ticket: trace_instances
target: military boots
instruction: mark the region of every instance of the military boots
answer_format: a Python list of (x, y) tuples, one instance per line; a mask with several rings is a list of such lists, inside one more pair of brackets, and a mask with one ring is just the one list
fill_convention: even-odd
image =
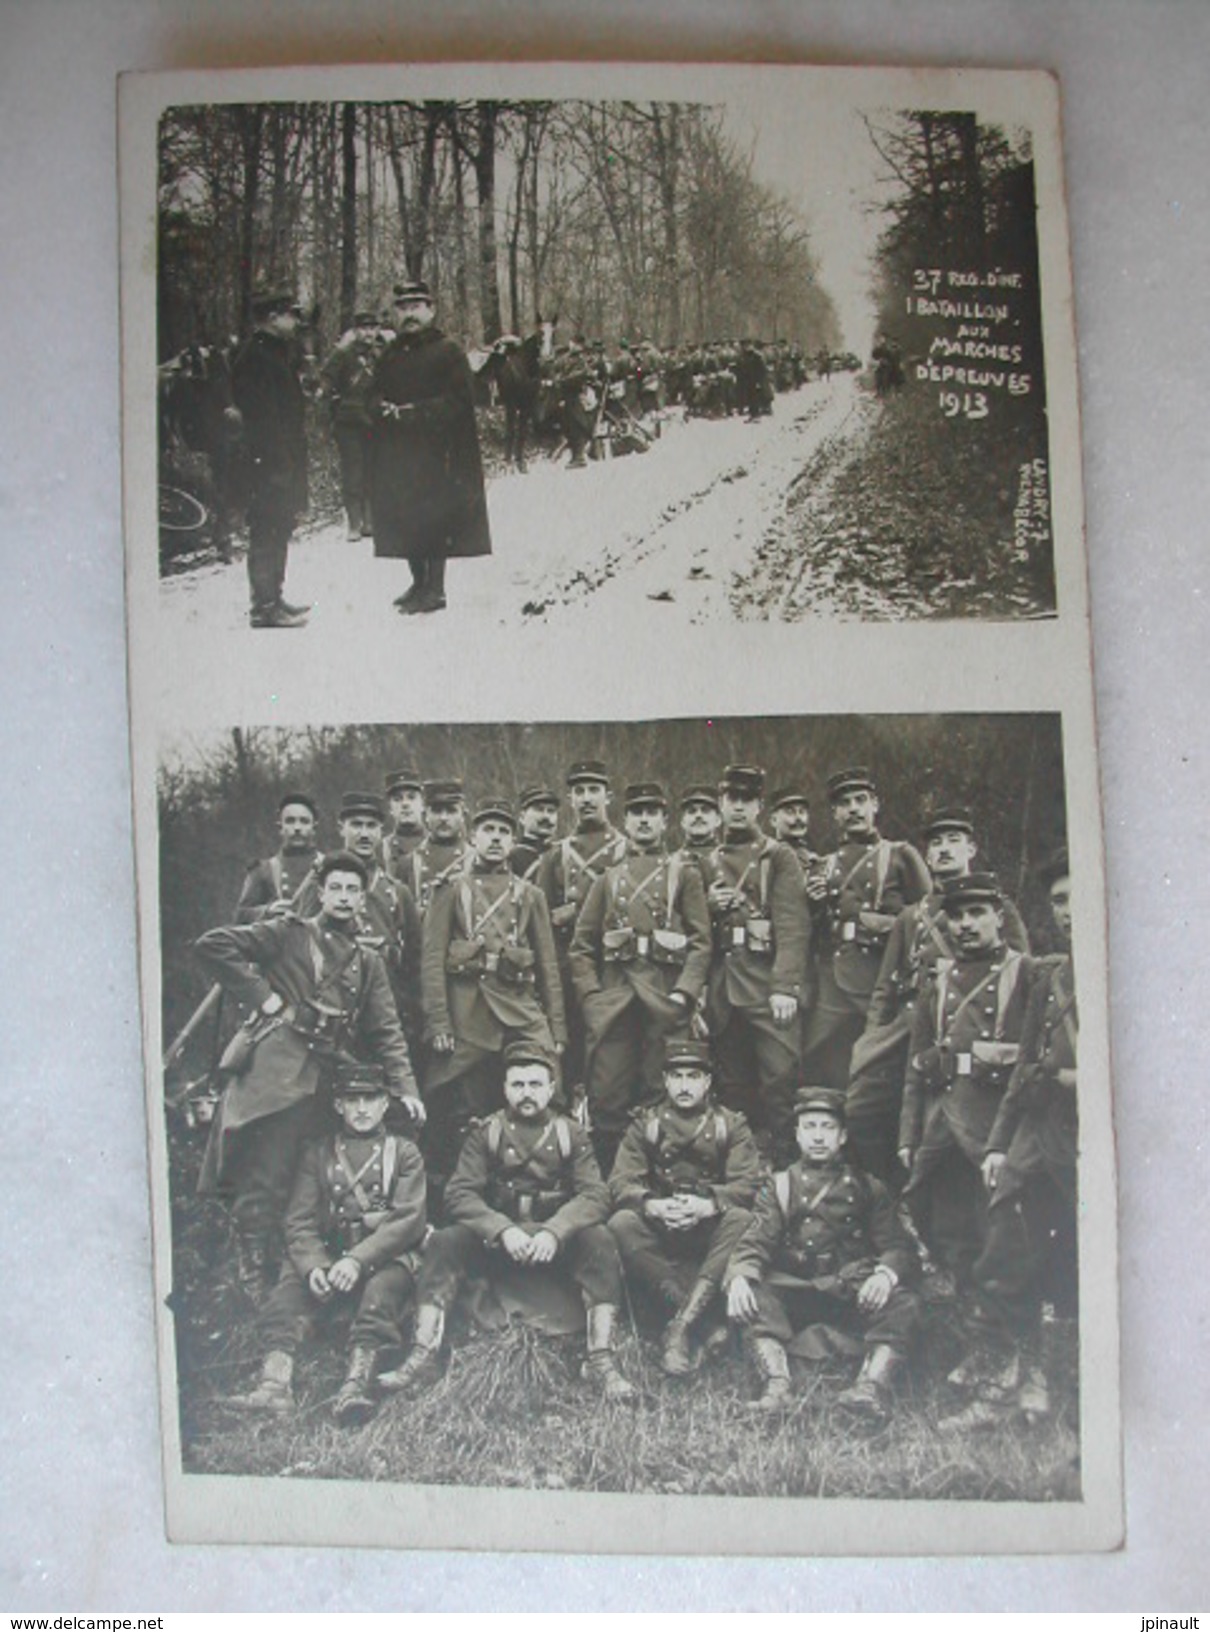
[(791, 1407), (792, 1394), (787, 1354), (783, 1344), (775, 1338), (763, 1336), (749, 1337), (748, 1344), (752, 1359), (764, 1385), (761, 1396), (750, 1405), (753, 1410), (772, 1415)]
[(614, 1338), (617, 1310), (613, 1305), (599, 1304), (587, 1310), (587, 1358), (584, 1368), (584, 1377), (600, 1389), (606, 1400), (615, 1403), (632, 1403), (637, 1399), (636, 1391), (617, 1367), (614, 1355)]
[(377, 1362), (377, 1350), (367, 1346), (355, 1346), (351, 1351), (346, 1375), (333, 1405), (333, 1414), (339, 1426), (359, 1426), (368, 1420), (374, 1411), (373, 1381)]
[(264, 1358), (261, 1377), (257, 1386), (249, 1394), (232, 1396), (225, 1402), (230, 1408), (240, 1411), (256, 1412), (263, 1411), (279, 1415), (288, 1415), (294, 1408), (292, 1388), (294, 1361), (292, 1354), (279, 1350), (272, 1350)]
[(695, 1360), (691, 1347), (691, 1335), (694, 1324), (706, 1311), (715, 1296), (715, 1286), (708, 1280), (698, 1280), (666, 1329), (663, 1341), (662, 1366), (665, 1373), (671, 1376), (686, 1376), (695, 1369)]
[(901, 1363), (901, 1355), (887, 1344), (877, 1344), (868, 1350), (857, 1378), (837, 1399), (838, 1407), (847, 1412), (864, 1417), (873, 1422), (884, 1422), (890, 1413), (890, 1394), (892, 1380)]
[(402, 1365), (395, 1370), (383, 1373), (378, 1379), (380, 1388), (385, 1392), (422, 1391), (435, 1385), (441, 1378), (441, 1350), (444, 1333), (444, 1309), (434, 1304), (421, 1304), (417, 1310), (413, 1347)]

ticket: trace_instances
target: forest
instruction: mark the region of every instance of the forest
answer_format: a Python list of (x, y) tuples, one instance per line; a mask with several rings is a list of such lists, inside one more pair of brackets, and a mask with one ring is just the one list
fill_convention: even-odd
[(159, 352), (165, 359), (187, 345), (217, 342), (247, 329), (252, 288), (260, 282), (294, 281), (328, 343), (347, 327), (356, 309), (389, 310), (392, 285), (402, 277), (424, 278), (435, 293), (443, 328), (466, 344), (489, 344), (506, 331), (524, 335), (546, 319), (568, 334), (652, 340), (663, 347), (749, 333), (797, 341), (810, 351), (840, 344), (832, 302), (819, 282), (809, 229), (791, 205), (761, 184), (717, 107), (640, 101), (428, 101), (419, 102), (208, 105), (168, 109), (159, 128)]

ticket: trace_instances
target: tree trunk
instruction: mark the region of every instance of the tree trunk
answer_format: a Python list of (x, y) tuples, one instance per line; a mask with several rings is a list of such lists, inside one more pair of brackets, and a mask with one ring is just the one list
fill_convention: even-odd
[(357, 115), (356, 104), (347, 101), (342, 107), (342, 150), (341, 263), (339, 318), (340, 333), (351, 327), (356, 306), (357, 274), (357, 153), (356, 145)]
[(251, 326), (251, 298), (254, 279), (253, 269), (255, 258), (254, 228), (258, 196), (263, 114), (261, 106), (253, 105), (237, 109), (242, 157), (242, 186), (239, 237), (240, 246), (238, 304), (240, 332), (247, 332)]
[(484, 341), (489, 343), (499, 337), (502, 331), (495, 220), (495, 190), (496, 142), (499, 105), (491, 100), (478, 103), (476, 119), (477, 137), (473, 160), (477, 193), (481, 317)]

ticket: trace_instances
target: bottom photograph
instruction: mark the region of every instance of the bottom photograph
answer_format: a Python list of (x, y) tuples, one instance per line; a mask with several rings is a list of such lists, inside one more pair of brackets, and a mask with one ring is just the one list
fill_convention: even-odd
[(163, 1121), (152, 1115), (160, 1216), (170, 1218), (172, 1360), (182, 1473), (570, 1492), (1002, 1503), (1080, 1502), (1077, 1013), (1061, 720), (1055, 713), (686, 719), (603, 723), (237, 727), (161, 743), (158, 792)]

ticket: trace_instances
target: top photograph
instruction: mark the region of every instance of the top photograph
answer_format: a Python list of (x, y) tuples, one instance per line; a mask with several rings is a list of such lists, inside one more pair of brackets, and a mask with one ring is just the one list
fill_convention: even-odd
[[(1075, 385), (1060, 188), (1042, 204), (1034, 148), (1043, 140), (1057, 176), (1057, 97), (948, 99), (908, 104), (920, 87), (961, 91), (965, 75), (886, 77), (904, 95), (877, 105), (836, 93), (847, 70), (739, 72), (708, 98), (549, 96), (180, 101), (158, 109), (155, 133), (155, 410), (159, 607), (167, 640), (304, 630), (375, 642), (435, 623), (443, 640), (490, 625), (588, 634), (605, 617), (656, 637), (704, 624), (1056, 618), (1055, 430), (1048, 412), (1048, 313), (1061, 312), (1062, 388), (1074, 420)], [(1056, 287), (1047, 286), (1038, 240), (1044, 212), (1058, 215)], [(1045, 76), (1001, 76), (1046, 93)]]

